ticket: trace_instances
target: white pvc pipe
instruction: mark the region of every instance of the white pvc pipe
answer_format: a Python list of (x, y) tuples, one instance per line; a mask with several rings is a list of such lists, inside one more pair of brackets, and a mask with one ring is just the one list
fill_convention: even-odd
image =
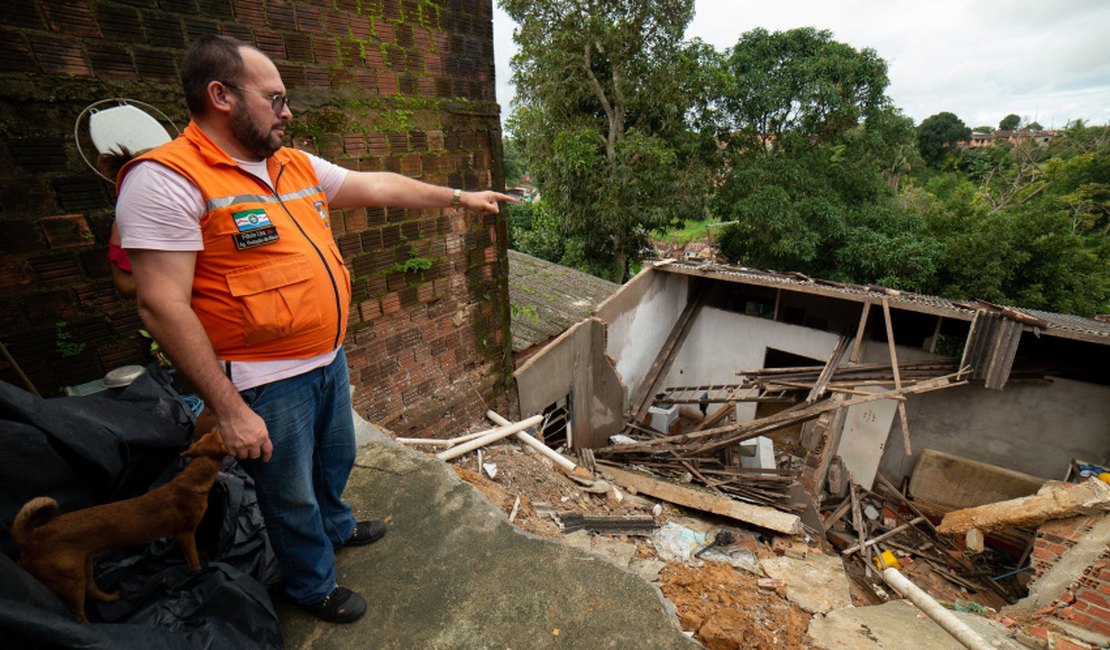
[(896, 569), (889, 567), (882, 572), (885, 582), (909, 600), (941, 627), (963, 645), (971, 650), (994, 650), (992, 646), (988, 643), (965, 623), (914, 584)]
[(523, 421), (500, 427), (483, 436), (469, 441), (463, 444), (441, 452), (437, 454), (437, 458), (444, 460), (450, 460), (500, 439), (507, 437), (537, 424), (543, 420), (543, 415), (537, 415)]
[[(532, 447), (567, 471), (574, 472), (578, 466), (574, 463), (524, 431), (520, 431), (515, 434), (517, 439)], [(501, 425), (507, 425), (511, 422), (490, 409), (486, 415), (491, 421)]]
[(466, 434), (450, 439), (422, 438), (396, 438), (396, 441), (407, 445), (418, 446), (425, 445), (450, 447), (488, 434), (497, 429), (488, 429), (482, 431)]

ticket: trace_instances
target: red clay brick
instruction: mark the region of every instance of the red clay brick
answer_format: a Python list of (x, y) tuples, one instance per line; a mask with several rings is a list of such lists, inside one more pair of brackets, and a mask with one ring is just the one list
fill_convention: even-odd
[(1078, 598), (1099, 607), (1106, 609), (1110, 609), (1110, 602), (1103, 595), (1098, 593), (1092, 589), (1085, 589), (1078, 593)]
[(394, 313), (400, 310), (401, 306), (399, 292), (394, 292), (383, 296), (381, 301), (382, 305), (382, 312), (387, 315)]
[(380, 73), (377, 75), (378, 91), (382, 96), (389, 96), (396, 95), (398, 91), (398, 79), (396, 74), (386, 73)]

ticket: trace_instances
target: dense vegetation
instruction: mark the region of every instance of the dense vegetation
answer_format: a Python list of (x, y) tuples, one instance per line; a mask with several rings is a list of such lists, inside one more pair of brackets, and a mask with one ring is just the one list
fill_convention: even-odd
[[(753, 29), (722, 53), (699, 41), (679, 41), (692, 12), (690, 0), (583, 2), (505, 0), (504, 7), (520, 25), (514, 69), (518, 94), (505, 148), (509, 166), (530, 172), (542, 199), (510, 208), (512, 247), (620, 282), (649, 250), (647, 236), (708, 218), (734, 223), (718, 229), (720, 252), (732, 262), (841, 280), (1088, 315), (1110, 311), (1110, 129), (1075, 121), (1045, 147), (1027, 139), (976, 150), (957, 145), (973, 132), (952, 112), (941, 112), (915, 125), (888, 99), (886, 64), (875, 52), (836, 42), (829, 32), (807, 28), (775, 33)], [(1000, 120), (1000, 129), (1041, 128), (1008, 114)]]

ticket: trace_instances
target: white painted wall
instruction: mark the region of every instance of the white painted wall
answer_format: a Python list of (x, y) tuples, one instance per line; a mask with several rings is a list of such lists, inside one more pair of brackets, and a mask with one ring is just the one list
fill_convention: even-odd
[(1110, 387), (1064, 379), (1054, 378), (1051, 384), (1010, 383), (1001, 391), (989, 390), (977, 384), (907, 397), (907, 405), (914, 456), (905, 457), (900, 434), (890, 436), (881, 466), (883, 474), (894, 479), (911, 474), (917, 453), (928, 448), (1027, 473), (1041, 478), (1061, 480), (1066, 474), (1069, 462), (1074, 458), (1104, 465), (1110, 463)]
[[(779, 323), (763, 318), (706, 307), (698, 314), (684, 345), (679, 351), (663, 386), (684, 386), (714, 384), (737, 384), (743, 379), (736, 374), (738, 370), (762, 368), (767, 347), (819, 360), (827, 359), (834, 348), (838, 337), (833, 334), (799, 326)], [(736, 407), (738, 422), (750, 421), (755, 418), (757, 403), (741, 402)]]
[(596, 316), (607, 323), (607, 354), (617, 359), (616, 368), (626, 389), (625, 401), (629, 402), (654, 362), (686, 305), (688, 284), (686, 277), (675, 274), (655, 272), (648, 270), (641, 273), (598, 309)]

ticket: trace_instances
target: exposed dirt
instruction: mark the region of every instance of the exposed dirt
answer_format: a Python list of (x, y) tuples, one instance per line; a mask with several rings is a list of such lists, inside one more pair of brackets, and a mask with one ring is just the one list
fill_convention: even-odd
[[(481, 492), (496, 506), (507, 514), (511, 514), (514, 504), (519, 493), (512, 493), (490, 479), (471, 470), (455, 465), (454, 469), (461, 478)], [(520, 501), (517, 511), (512, 523), (523, 530), (548, 538), (558, 538), (562, 536), (557, 526), (550, 520), (542, 517), (536, 512), (527, 496), (519, 495)]]
[(758, 588), (756, 578), (727, 565), (708, 562), (699, 568), (671, 562), (661, 573), (661, 591), (675, 606), (683, 629), (694, 631), (696, 638), (710, 650), (735, 650), (739, 648), (813, 648), (813, 642), (806, 633), (810, 616), (775, 591)]
[[(675, 605), (682, 628), (693, 631), (696, 639), (710, 649), (765, 648), (809, 648), (813, 643), (806, 634), (809, 615), (785, 599), (782, 593), (759, 588), (755, 577), (724, 564), (706, 562), (700, 567), (688, 567), (679, 563), (670, 563), (659, 575), (661, 592)], [(624, 494), (618, 501), (611, 493), (591, 494), (559, 471), (551, 461), (527, 448), (509, 441), (484, 448), (482, 463), (497, 465), (492, 480), (485, 469), (479, 474), (476, 454), (469, 454), (452, 465), (458, 475), (481, 492), (503, 512), (510, 513), (518, 495), (521, 501), (513, 524), (526, 531), (552, 539), (563, 536), (554, 521), (535, 507), (539, 503), (543, 511), (570, 511), (597, 516), (642, 515), (651, 513), (652, 501)], [(638, 558), (655, 558), (655, 552), (650, 540), (615, 537), (636, 544)], [(664, 504), (660, 524), (675, 512), (668, 504)]]

